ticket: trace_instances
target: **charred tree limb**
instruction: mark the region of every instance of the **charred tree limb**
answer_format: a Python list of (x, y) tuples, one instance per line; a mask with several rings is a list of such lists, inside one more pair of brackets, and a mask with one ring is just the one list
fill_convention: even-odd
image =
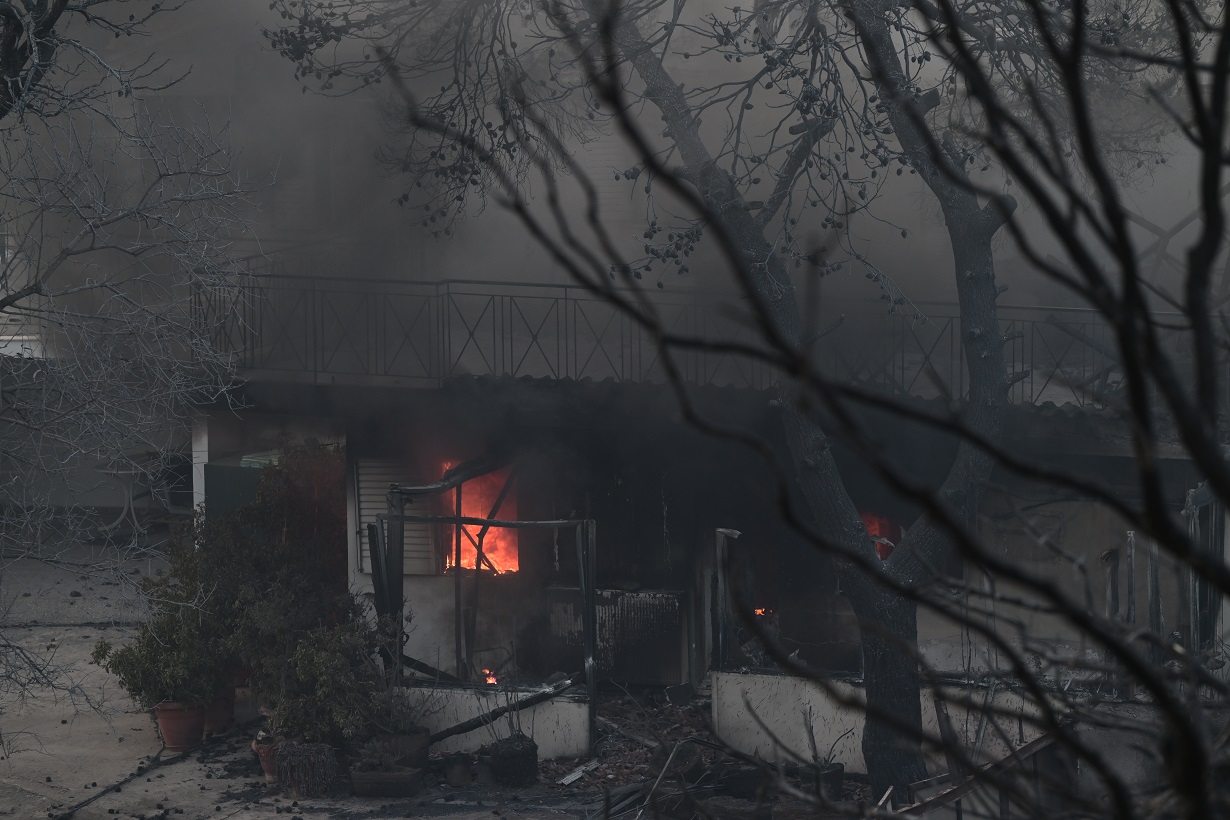
[(434, 743), (447, 738), (466, 733), (490, 724), (507, 714), (514, 713), (555, 698), (584, 679), (584, 672), (578, 672), (551, 687), (500, 707), (474, 718), (436, 732), (431, 735), (430, 742)]
[(462, 683), (460, 679), (450, 674), (409, 656), (403, 653), (401, 656), (401, 662), (402, 666), (430, 677), (440, 682), (449, 683)]

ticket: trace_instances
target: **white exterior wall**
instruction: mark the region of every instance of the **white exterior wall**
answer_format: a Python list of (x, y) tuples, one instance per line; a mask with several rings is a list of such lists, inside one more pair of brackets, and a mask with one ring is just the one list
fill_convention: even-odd
[[(514, 726), (537, 742), (539, 760), (589, 756), (588, 706), (585, 701), (566, 697), (560, 697), (501, 718), (490, 725), (434, 743), (430, 750), (441, 753), (473, 752), (499, 738), (508, 736)], [(436, 689), (409, 689), (409, 696), (422, 706), (423, 716), (419, 722), (433, 732), (448, 728), (506, 705), (511, 701), (530, 693), (518, 690), (508, 691), (495, 687), (478, 689), (441, 687)]]
[[(810, 712), (817, 750), (822, 757), (832, 752), (832, 762), (842, 763), (848, 771), (865, 773), (867, 769), (860, 749), (864, 721), (861, 709), (841, 703), (847, 698), (861, 703), (862, 689), (846, 683), (830, 680), (831, 695), (818, 683), (791, 676), (717, 672), (712, 675), (712, 719), (717, 737), (737, 750), (770, 761), (791, 759), (789, 752), (808, 760), (812, 757), (805, 719)], [(1030, 726), (1022, 698), (1010, 693), (997, 693), (994, 699), (995, 708), (1007, 714), (1022, 714), (1022, 721), (999, 719), (999, 727), (987, 726), (979, 758), (988, 763), (1008, 753), (1002, 737), (1006, 736), (1016, 748), (1040, 736), (1041, 732)], [(973, 748), (979, 722), (979, 713), (986, 696), (984, 690), (945, 690), (950, 722), (967, 749)], [(933, 701), (933, 690), (923, 689), (920, 695), (925, 735), (939, 741), (939, 727)], [(947, 771), (947, 764), (938, 756), (927, 761), (933, 773)], [(975, 708), (966, 709), (957, 704), (968, 698)]]

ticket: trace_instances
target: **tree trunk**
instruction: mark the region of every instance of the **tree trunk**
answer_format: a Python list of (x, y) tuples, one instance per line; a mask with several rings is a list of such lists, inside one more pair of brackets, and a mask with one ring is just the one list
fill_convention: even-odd
[[(921, 683), (917, 659), (917, 605), (885, 587), (877, 577), (860, 571), (849, 555), (881, 568), (885, 576), (912, 587), (926, 583), (951, 544), (949, 533), (937, 522), (923, 515), (889, 559), (881, 564), (837, 468), (827, 435), (801, 399), (802, 387), (788, 378), (782, 386), (782, 417), (796, 475), (817, 529), (836, 549), (845, 589), (859, 619), (867, 703), (863, 752), (877, 800), (891, 784), (895, 801), (905, 798), (905, 786), (926, 776), (921, 749)], [(1006, 394), (1002, 336), (998, 325), (991, 239), (1004, 221), (997, 203), (983, 208), (969, 188), (960, 184), (965, 171), (951, 157), (936, 156), (917, 123), (896, 104), (888, 108), (898, 139), (943, 208), (953, 251), (970, 390), (963, 422), (989, 441), (996, 441)], [(613, 42), (644, 82), (646, 96), (662, 113), (689, 179), (729, 234), (778, 338), (791, 347), (801, 344), (801, 317), (795, 292), (782, 260), (754, 218), (734, 180), (718, 167), (706, 147), (688, 101), (632, 21), (622, 18), (613, 29)], [(994, 461), (986, 452), (963, 441), (936, 498), (957, 520), (970, 520)], [(886, 100), (899, 100), (906, 85), (883, 19), (872, 9), (855, 4), (853, 10), (862, 20), (869, 48), (879, 56), (885, 72), (879, 79)]]
[(910, 734), (921, 727), (921, 680), (915, 654), (917, 643), (917, 605), (869, 579), (847, 586), (847, 596), (859, 620), (864, 682), (867, 705), (862, 741), (862, 749), (869, 776), (873, 798), (877, 800), (892, 786), (894, 805), (906, 798), (908, 785), (927, 777), (919, 740)]

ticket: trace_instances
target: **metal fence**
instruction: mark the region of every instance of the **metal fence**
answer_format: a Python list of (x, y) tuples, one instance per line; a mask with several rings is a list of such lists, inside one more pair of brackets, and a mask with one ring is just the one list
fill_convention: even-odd
[[(464, 375), (659, 383), (666, 381), (663, 354), (648, 332), (607, 302), (578, 287), (463, 281), (430, 283), (256, 275), (232, 304), (201, 301), (198, 308), (213, 325), (216, 346), (232, 354), (247, 377), (342, 383), (378, 383), (430, 387)], [(851, 311), (814, 345), (818, 363), (828, 376), (898, 395), (959, 398), (968, 388), (957, 306), (931, 303), (908, 315), (872, 308)], [(1101, 404), (1121, 380), (1111, 329), (1094, 312), (1067, 308), (1000, 307), (1007, 368), (1015, 377), (1009, 397), (1014, 403)], [(759, 345), (739, 300), (713, 292), (667, 292), (652, 295), (652, 303), (666, 329), (710, 342)], [(674, 350), (670, 356), (688, 385), (764, 389), (778, 379), (772, 367), (755, 357), (707, 349)]]
[[(816, 350), (824, 371), (832, 376), (894, 394), (930, 398), (964, 398), (968, 393), (968, 380), (958, 307), (951, 304), (922, 304), (918, 314), (888, 313), (849, 316)], [(1121, 375), (1112, 329), (1093, 311), (1068, 308), (1001, 306), (999, 310), (1000, 328), (1005, 338), (1004, 353), (1006, 368), (1012, 380), (1008, 398), (1015, 404), (1101, 404), (1120, 386)]]

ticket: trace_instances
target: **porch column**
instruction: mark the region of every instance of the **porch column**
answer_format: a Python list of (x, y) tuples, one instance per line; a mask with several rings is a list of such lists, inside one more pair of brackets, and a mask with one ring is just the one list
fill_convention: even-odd
[(209, 421), (208, 414), (202, 410), (193, 412), (191, 433), (192, 453), (192, 474), (193, 506), (194, 510), (202, 508), (205, 502), (205, 465), (209, 460), (208, 429)]

